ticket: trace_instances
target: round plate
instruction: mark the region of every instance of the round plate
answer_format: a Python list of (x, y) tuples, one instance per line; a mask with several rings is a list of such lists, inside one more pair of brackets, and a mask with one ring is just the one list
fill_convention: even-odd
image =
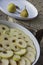
[(40, 47), (37, 40), (33, 34), (28, 30), (22, 26), (16, 23), (5, 21), (1, 21), (0, 19), (0, 24), (2, 24), (6, 25), (11, 28), (17, 28), (24, 32), (24, 33), (30, 37), (34, 44), (35, 45), (37, 54), (36, 53), (36, 58), (32, 65), (36, 65), (34, 64), (38, 61), (40, 54)]
[[(35, 5), (33, 5), (29, 2), (25, 0), (0, 0), (0, 9), (6, 14), (14, 18), (23, 20), (27, 20), (35, 18), (38, 14), (38, 12), (36, 8), (33, 6)], [(21, 9), (18, 11), (22, 11), (25, 7), (25, 5), (29, 15), (28, 17), (22, 17), (21, 18), (20, 13), (17, 12), (13, 13), (9, 13), (7, 9), (7, 7), (9, 3), (13, 3)]]

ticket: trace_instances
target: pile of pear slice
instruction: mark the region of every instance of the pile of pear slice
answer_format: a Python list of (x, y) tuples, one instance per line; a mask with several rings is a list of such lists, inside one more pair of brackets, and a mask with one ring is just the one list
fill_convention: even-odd
[(8, 26), (1, 24), (0, 25), (0, 65), (33, 65), (31, 64), (35, 61), (36, 55), (36, 49), (33, 42), (30, 38), (29, 36), (28, 36), (22, 31), (16, 28), (12, 29), (14, 28), (9, 28)]

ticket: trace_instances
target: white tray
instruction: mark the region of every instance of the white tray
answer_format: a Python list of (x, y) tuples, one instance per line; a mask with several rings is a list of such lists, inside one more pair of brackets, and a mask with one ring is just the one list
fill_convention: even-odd
[[(22, 20), (27, 20), (32, 19), (36, 17), (37, 17), (38, 13), (38, 12), (34, 5), (33, 5), (29, 2), (25, 0), (0, 0), (0, 9), (6, 14), (14, 18)], [(25, 18), (21, 17), (19, 13), (15, 12), (16, 13), (10, 13), (7, 11), (7, 7), (9, 3), (13, 3), (18, 6), (19, 6), (21, 12), (25, 7), (25, 5), (28, 12), (29, 16)]]

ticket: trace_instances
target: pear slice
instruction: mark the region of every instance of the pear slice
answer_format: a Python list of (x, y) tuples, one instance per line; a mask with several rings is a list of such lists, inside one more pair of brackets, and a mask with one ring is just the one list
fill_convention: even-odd
[(8, 29), (10, 28), (5, 25), (1, 24), (0, 25), (0, 32), (2, 33), (6, 33), (4, 32), (10, 30)]
[(14, 37), (18, 35), (18, 30), (16, 29), (10, 29), (10, 36), (14, 36)]
[(11, 59), (10, 62), (11, 65), (17, 65), (16, 61), (15, 61)]
[(35, 49), (31, 47), (27, 47), (27, 51), (29, 52), (33, 52), (36, 56), (36, 49)]
[(20, 49), (16, 44), (15, 42), (15, 44), (11, 43), (10, 45), (10, 49), (14, 51), (19, 51)]
[(26, 53), (26, 49), (22, 49), (16, 52), (15, 53), (15, 54), (20, 55), (20, 56), (25, 54)]
[(21, 48), (26, 48), (27, 46), (26, 42), (22, 39), (20, 39), (16, 40), (17, 47), (18, 46)]
[(25, 57), (22, 57), (25, 59), (26, 65), (31, 65), (31, 61)]
[(11, 39), (10, 37), (9, 41), (11, 44), (15, 44), (17, 39), (16, 37), (11, 36)]
[(32, 62), (30, 63), (34, 62), (34, 61), (36, 57), (34, 53), (33, 52), (29, 52), (24, 56), (27, 58)]
[(14, 61), (18, 61), (22, 58), (18, 55), (14, 55), (13, 58)]
[(17, 38), (12, 36), (11, 36), (10, 40), (9, 38), (10, 46), (11, 50), (16, 51), (20, 50), (20, 49), (16, 44), (16, 42)]
[(0, 41), (0, 51), (5, 51), (5, 48), (4, 50), (3, 45)]
[(32, 40), (31, 41), (30, 36), (29, 38), (28, 36), (23, 39), (26, 41), (27, 45), (35, 49), (35, 47)]
[(5, 35), (6, 34), (10, 36), (10, 29), (7, 31), (5, 31)]
[(0, 57), (5, 58), (9, 58), (13, 56), (13, 51), (2, 51), (4, 52), (0, 52)]
[(3, 48), (7, 50), (8, 50), (12, 49), (10, 47), (10, 43), (3, 43)]
[(10, 62), (6, 59), (1, 59), (0, 61), (0, 65), (8, 65), (9, 63)]
[(11, 28), (11, 32), (19, 32), (20, 30), (16, 28), (12, 29)]
[(5, 34), (4, 33), (1, 37), (0, 43), (1, 42), (3, 46), (3, 48), (5, 48), (7, 50), (11, 49), (10, 48), (9, 37), (9, 35)]
[(8, 43), (9, 41), (9, 35), (5, 34), (4, 33), (1, 37), (1, 41), (0, 42), (4, 43)]
[(18, 64), (19, 65), (26, 65), (25, 62), (25, 61), (22, 57)]

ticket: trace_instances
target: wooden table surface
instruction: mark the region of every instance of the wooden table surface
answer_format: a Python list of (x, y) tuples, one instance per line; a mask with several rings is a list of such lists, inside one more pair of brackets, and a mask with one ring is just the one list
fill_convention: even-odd
[[(14, 19), (6, 15), (2, 12), (0, 10), (0, 20), (7, 20), (15, 22), (15, 20), (17, 24), (18, 23), (29, 29), (29, 27), (32, 27), (32, 29), (36, 30), (34, 31), (38, 30), (43, 29), (43, 0), (29, 0), (31, 3), (35, 5), (35, 6), (38, 10), (39, 14), (35, 19), (26, 21), (22, 21)], [(41, 51), (40, 57), (37, 63), (35, 64), (38, 65), (43, 65), (43, 37), (40, 43), (40, 47)]]

